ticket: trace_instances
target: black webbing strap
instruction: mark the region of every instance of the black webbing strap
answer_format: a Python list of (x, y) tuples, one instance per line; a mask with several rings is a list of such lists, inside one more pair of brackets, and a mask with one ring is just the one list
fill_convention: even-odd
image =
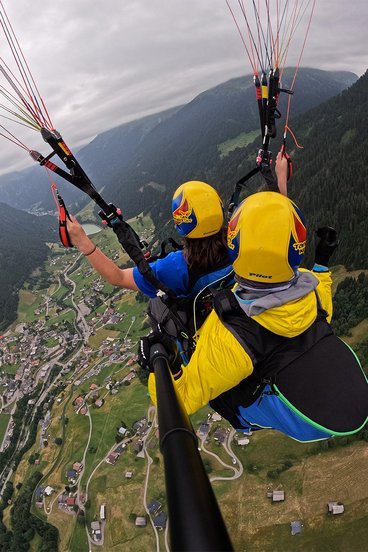
[(119, 241), (123, 248), (137, 267), (142, 276), (155, 287), (156, 290), (160, 290), (169, 297), (176, 297), (173, 291), (157, 279), (154, 275), (153, 271), (143, 253), (141, 247), (139, 237), (131, 226), (121, 218), (117, 217), (110, 222), (111, 226)]
[(239, 179), (235, 186), (234, 191), (231, 197), (228, 211), (230, 217), (234, 211), (239, 203), (240, 194), (246, 182), (259, 172), (261, 171), (261, 166), (258, 165), (243, 177)]
[(174, 251), (179, 251), (183, 249), (183, 245), (178, 243), (174, 239), (170, 237), (162, 241), (160, 248), (160, 253), (149, 257), (149, 262), (154, 262), (160, 259), (164, 258), (171, 252), (167, 250), (167, 246), (171, 246), (173, 252)]

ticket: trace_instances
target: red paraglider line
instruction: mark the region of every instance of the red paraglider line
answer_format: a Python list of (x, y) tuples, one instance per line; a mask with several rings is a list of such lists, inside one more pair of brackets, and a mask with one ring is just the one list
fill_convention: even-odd
[[(38, 121), (51, 128), (53, 127), (51, 119), (47, 109), (33, 76), (13, 28), (3, 4), (2, 0), (0, 0), (0, 4), (11, 32), (7, 29), (4, 28), (3, 22), (1, 22), (6, 38), (13, 54), (14, 59), (17, 65), (28, 93), (29, 98), (33, 105), (37, 113), (39, 113), (42, 119)], [(37, 93), (45, 112), (45, 115), (42, 111), (39, 106), (36, 95), (33, 91), (31, 83), (29, 81), (28, 74)], [(24, 62), (23, 66), (21, 59)], [(24, 64), (27, 70), (24, 69)], [(14, 45), (14, 39), (16, 45)]]
[[(304, 52), (306, 41), (308, 36), (313, 15), (315, 6), (316, 0), (313, 0), (313, 4), (309, 18), (307, 28), (301, 50), (296, 68), (292, 82), (289, 90), (293, 90), (293, 89), (302, 58)], [(291, 132), (288, 126), (289, 117), (291, 105), (291, 95), (289, 95), (287, 109), (285, 119), (285, 133), (287, 129)], [(297, 144), (295, 137), (294, 138), (295, 143)]]
[(1, 136), (12, 142), (16, 145), (24, 149), (29, 152), (30, 152), (30, 149), (17, 138), (8, 130), (3, 126), (1, 124), (0, 127), (1, 128), (11, 136), (12, 138), (2, 133), (0, 133)]
[(252, 66), (253, 70), (254, 74), (255, 73), (257, 69), (254, 64), (253, 65), (252, 59), (240, 28), (234, 13), (229, 3), (229, 0), (225, 0), (229, 10), (231, 14), (238, 31), (239, 34), (245, 49), (251, 66)]

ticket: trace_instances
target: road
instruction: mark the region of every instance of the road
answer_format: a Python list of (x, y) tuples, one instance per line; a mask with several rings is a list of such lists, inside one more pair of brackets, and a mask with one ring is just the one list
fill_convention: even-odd
[(235, 430), (233, 428), (229, 434), (227, 439), (222, 445), (227, 453), (232, 460), (234, 457), (235, 464), (228, 464), (221, 459), (218, 455), (208, 450), (205, 446), (205, 442), (207, 435), (202, 436), (200, 439), (200, 447), (203, 453), (207, 454), (213, 457), (223, 466), (227, 469), (231, 470), (235, 473), (233, 475), (228, 477), (215, 475), (210, 478), (211, 484), (213, 481), (224, 480), (233, 480), (238, 478), (242, 475), (243, 471), (243, 466), (238, 458), (236, 457), (231, 448), (231, 442), (235, 434)]
[[(76, 312), (76, 318), (74, 323), (76, 331), (82, 335), (86, 345), (88, 343), (88, 339), (90, 335), (90, 329), (86, 321), (84, 316), (78, 306), (74, 300), (74, 296), (76, 288), (76, 283), (67, 275), (73, 271), (74, 267), (82, 256), (83, 255), (79, 255), (73, 263), (69, 266), (64, 275), (65, 282), (70, 284), (72, 288), (71, 297), (71, 301), (72, 305)], [(78, 324), (79, 321), (80, 327)]]
[(150, 470), (153, 461), (148, 451), (146, 444), (149, 439), (151, 435), (157, 428), (157, 409), (153, 406), (149, 406), (147, 414), (147, 422), (151, 422), (151, 426), (149, 431), (147, 433), (142, 439), (143, 443), (143, 452), (147, 460), (147, 466), (145, 482), (144, 487), (144, 492), (143, 505), (147, 514), (149, 518), (154, 532), (156, 543), (156, 552), (160, 552), (159, 538), (158, 531), (154, 525), (152, 518), (148, 509), (147, 500), (147, 494), (149, 482)]

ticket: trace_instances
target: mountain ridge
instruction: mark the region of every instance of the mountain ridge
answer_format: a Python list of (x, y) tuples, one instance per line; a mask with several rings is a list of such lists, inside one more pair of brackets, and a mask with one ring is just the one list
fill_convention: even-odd
[[(251, 75), (232, 79), (203, 92), (184, 105), (115, 127), (99, 134), (95, 139), (76, 154), (79, 161), (98, 189), (103, 189), (107, 200), (124, 206), (127, 216), (134, 216), (155, 202), (155, 195), (149, 190), (144, 194), (137, 191), (148, 182), (153, 181), (168, 188), (169, 194), (181, 182), (194, 177), (205, 179), (207, 174), (211, 174), (212, 158), (216, 156), (218, 143), (237, 136), (240, 132), (246, 132), (258, 128), (258, 112)], [(2, 200), (18, 208), (27, 209), (36, 204), (47, 210), (53, 208), (48, 180), (36, 166), (26, 171), (0, 177), (0, 192)], [(293, 116), (320, 103), (321, 97), (334, 95), (356, 80), (358, 76), (348, 72), (332, 72), (301, 68), (294, 88), (299, 102), (294, 101)], [(70, 185), (55, 178), (56, 182), (60, 182), (60, 190), (68, 204), (75, 203), (74, 211), (83, 207), (89, 200)], [(293, 68), (285, 71), (285, 84), (290, 84)], [(285, 99), (280, 98), (280, 105), (283, 110)]]

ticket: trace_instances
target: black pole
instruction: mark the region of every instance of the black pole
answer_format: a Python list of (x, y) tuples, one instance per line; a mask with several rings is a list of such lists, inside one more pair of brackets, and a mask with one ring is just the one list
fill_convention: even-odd
[(160, 447), (164, 460), (166, 492), (168, 505), (171, 552), (232, 552), (233, 548), (215, 496), (201, 459), (198, 449), (197, 439), (188, 416), (175, 390), (166, 356), (157, 355), (157, 350), (161, 345), (155, 345), (155, 357), (153, 361), (156, 384), (160, 441)]

